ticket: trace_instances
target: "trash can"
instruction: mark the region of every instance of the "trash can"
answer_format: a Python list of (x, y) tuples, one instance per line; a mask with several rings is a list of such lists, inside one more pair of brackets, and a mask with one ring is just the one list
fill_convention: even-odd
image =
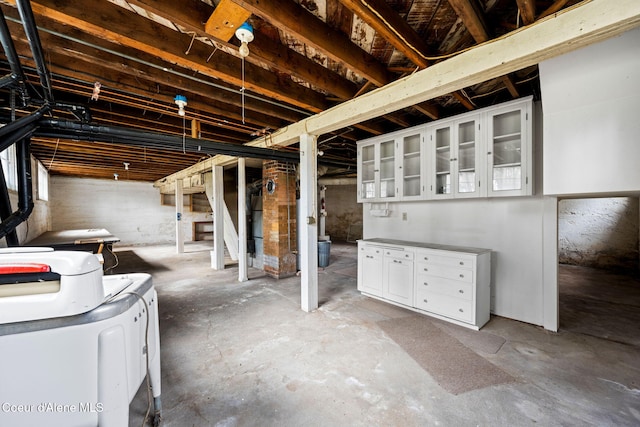
[(330, 255), (330, 251), (331, 241), (318, 241), (318, 266), (323, 268), (329, 266)]

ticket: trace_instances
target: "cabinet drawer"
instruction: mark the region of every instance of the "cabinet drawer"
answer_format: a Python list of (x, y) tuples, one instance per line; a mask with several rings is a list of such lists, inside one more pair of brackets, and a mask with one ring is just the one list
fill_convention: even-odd
[(361, 246), (359, 249), (360, 254), (363, 254), (366, 258), (367, 256), (372, 257), (382, 257), (384, 249), (381, 247), (372, 246), (364, 245), (366, 246)]
[(445, 279), (437, 277), (421, 274), (417, 275), (416, 285), (417, 289), (447, 295), (451, 297), (458, 298), (471, 301), (473, 298), (473, 286), (472, 284), (456, 280)]
[(469, 256), (459, 255), (446, 256), (440, 255), (435, 255), (430, 252), (416, 252), (416, 261), (432, 264), (438, 264), (442, 265), (459, 267), (464, 268), (473, 268), (473, 257)]
[(385, 257), (400, 258), (398, 259), (413, 260), (414, 258), (414, 252), (412, 251), (407, 251), (399, 249), (392, 249), (386, 248), (385, 247), (384, 252)]
[(467, 283), (473, 283), (473, 270), (465, 268), (420, 262), (417, 265), (416, 273), (420, 275), (426, 275), (461, 281)]
[(471, 301), (469, 301), (423, 290), (419, 288), (416, 297), (415, 306), (419, 309), (467, 322), (473, 322), (473, 306)]

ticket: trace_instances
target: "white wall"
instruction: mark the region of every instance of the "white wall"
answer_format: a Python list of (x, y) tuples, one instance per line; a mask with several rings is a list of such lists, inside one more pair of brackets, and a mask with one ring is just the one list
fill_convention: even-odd
[[(161, 206), (159, 192), (152, 183), (63, 177), (53, 176), (50, 180), (50, 192), (51, 230), (104, 228), (120, 239), (122, 245), (137, 245), (175, 242), (175, 206)], [(212, 215), (199, 212), (194, 213), (185, 208), (183, 216), (184, 235), (187, 242), (192, 239), (192, 222), (210, 220)]]
[(539, 64), (543, 109), (545, 117), (544, 140), (544, 194), (555, 195), (578, 195), (627, 194), (640, 191), (640, 121), (637, 116), (640, 109), (640, 28), (611, 39), (544, 62)]

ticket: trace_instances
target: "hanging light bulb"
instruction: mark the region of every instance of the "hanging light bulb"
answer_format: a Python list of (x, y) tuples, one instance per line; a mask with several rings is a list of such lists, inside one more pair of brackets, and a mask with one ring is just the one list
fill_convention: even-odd
[(184, 108), (187, 104), (187, 99), (185, 96), (181, 95), (176, 95), (174, 99), (174, 101), (177, 105), (179, 109), (177, 113), (181, 116), (185, 116), (185, 112)]
[(244, 58), (246, 58), (249, 54), (250, 53), (247, 42), (242, 41), (241, 46), (240, 46), (238, 51), (240, 56)]
[(243, 58), (248, 56), (250, 52), (249, 51), (248, 44), (254, 40), (253, 28), (248, 22), (244, 22), (235, 32), (236, 37), (240, 40), (241, 44), (239, 51), (239, 55)]

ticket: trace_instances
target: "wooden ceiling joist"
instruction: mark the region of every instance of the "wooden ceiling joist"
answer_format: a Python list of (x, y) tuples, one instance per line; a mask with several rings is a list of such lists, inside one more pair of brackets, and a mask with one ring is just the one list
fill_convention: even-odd
[[(58, 2), (54, 0), (39, 0), (31, 2), (34, 13), (45, 16), (64, 24), (73, 26), (93, 36), (134, 49), (151, 54), (165, 61), (176, 64), (209, 77), (220, 79), (240, 87), (245, 87), (253, 92), (315, 112), (321, 111), (329, 106), (321, 94), (290, 81), (281, 80), (268, 71), (249, 63), (245, 63), (244, 84), (242, 77), (242, 68), (240, 59), (221, 51), (217, 52), (210, 62), (206, 62), (215, 48), (195, 40), (187, 34), (181, 34), (109, 2), (94, 2), (90, 8), (79, 2)], [(15, 6), (14, 0), (2, 0), (2, 2)], [(103, 26), (105, 22), (117, 22), (118, 25)]]
[(369, 54), (352, 43), (348, 37), (318, 19), (303, 7), (294, 2), (287, 0), (272, 0), (268, 1), (252, 0), (233, 0), (238, 5), (250, 11), (276, 27), (281, 28), (294, 35), (303, 42), (322, 52), (330, 58), (341, 63), (347, 64), (357, 73), (378, 86), (382, 86), (392, 81), (391, 77), (385, 67)]
[[(350, 99), (357, 90), (356, 85), (308, 58), (266, 37), (262, 37), (258, 33), (250, 46), (251, 53), (245, 61), (257, 63), (264, 63), (276, 70), (290, 74), (304, 81), (341, 99)], [(129, 0), (129, 2), (152, 12), (157, 15), (176, 23), (187, 30), (203, 37), (210, 36), (202, 24), (215, 10), (199, 0), (182, 0), (178, 2), (171, 0)], [(215, 37), (211, 36), (221, 45), (229, 49), (238, 49), (232, 41), (220, 40)]]
[(251, 16), (251, 12), (248, 11), (229, 0), (221, 0), (216, 7), (211, 15), (205, 23), (205, 32), (218, 39), (228, 42), (234, 35), (236, 30)]

